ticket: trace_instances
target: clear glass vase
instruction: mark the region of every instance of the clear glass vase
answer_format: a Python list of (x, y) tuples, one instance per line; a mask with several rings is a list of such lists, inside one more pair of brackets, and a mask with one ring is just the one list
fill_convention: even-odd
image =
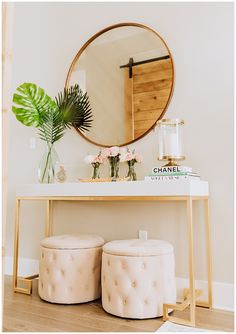
[(129, 167), (128, 171), (127, 176), (129, 179), (127, 180), (132, 181), (136, 181), (137, 179), (137, 177), (134, 166), (135, 162), (131, 160), (132, 161), (127, 161), (128, 165), (128, 169)]
[(92, 179), (96, 179), (101, 177), (100, 176), (99, 170), (100, 164), (98, 163), (92, 163), (93, 168), (93, 172)]
[(59, 161), (59, 158), (57, 153), (53, 145), (48, 145), (44, 154), (40, 162), (38, 170), (38, 179), (40, 183), (54, 183), (55, 177), (55, 169), (56, 165)]
[(112, 179), (112, 181), (117, 181), (115, 180), (119, 178), (119, 164), (120, 160), (119, 156), (115, 156), (113, 157), (109, 157), (110, 167), (111, 168), (110, 171), (110, 176)]

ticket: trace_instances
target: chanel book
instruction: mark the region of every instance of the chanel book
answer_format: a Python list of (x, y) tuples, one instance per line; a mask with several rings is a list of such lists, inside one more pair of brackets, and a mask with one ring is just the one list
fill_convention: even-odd
[(180, 172), (192, 173), (192, 169), (191, 167), (183, 166), (165, 166), (161, 167), (153, 167), (152, 170), (152, 174), (154, 175), (162, 173), (182, 173)]

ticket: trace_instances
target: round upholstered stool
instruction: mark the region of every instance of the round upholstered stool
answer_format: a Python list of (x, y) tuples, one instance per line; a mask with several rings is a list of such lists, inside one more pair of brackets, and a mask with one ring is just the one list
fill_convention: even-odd
[(100, 236), (92, 235), (82, 235), (76, 234), (74, 235), (65, 235), (49, 237), (42, 240), (40, 250), (39, 281), (39, 296), (44, 300), (54, 303), (70, 304), (87, 302), (99, 298), (101, 294), (100, 282), (102, 247), (105, 241)]
[(121, 240), (109, 242), (103, 246), (102, 265), (102, 303), (103, 307), (107, 312), (120, 317), (141, 319), (158, 317), (163, 315), (163, 303), (176, 303), (175, 264), (173, 246), (167, 242), (159, 240), (145, 240), (133, 239), (131, 240)]

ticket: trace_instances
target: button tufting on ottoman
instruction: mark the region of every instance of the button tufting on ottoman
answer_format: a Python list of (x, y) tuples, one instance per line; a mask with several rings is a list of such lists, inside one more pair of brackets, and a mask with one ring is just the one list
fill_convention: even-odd
[(87, 302), (99, 298), (101, 294), (100, 281), (102, 247), (105, 241), (100, 236), (94, 235), (85, 235), (75, 234), (73, 235), (63, 235), (46, 238), (41, 241), (40, 253), (39, 278), (39, 296), (45, 300), (54, 303), (70, 304)]
[(173, 246), (167, 242), (159, 240), (145, 240), (134, 239), (130, 240), (120, 240), (108, 242), (103, 246), (102, 265), (102, 303), (103, 307), (107, 312), (121, 317), (141, 319), (158, 317), (163, 315), (163, 303), (176, 303), (176, 297), (175, 268)]

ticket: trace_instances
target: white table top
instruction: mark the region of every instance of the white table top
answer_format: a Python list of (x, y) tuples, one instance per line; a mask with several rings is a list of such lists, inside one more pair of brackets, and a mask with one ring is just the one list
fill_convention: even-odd
[(135, 181), (113, 182), (85, 182), (65, 183), (43, 184), (30, 184), (18, 185), (16, 189), (16, 197), (62, 197), (72, 196), (70, 197), (97, 196), (107, 197), (114, 196), (208, 196), (209, 192), (208, 182), (199, 180), (167, 180), (165, 181)]

